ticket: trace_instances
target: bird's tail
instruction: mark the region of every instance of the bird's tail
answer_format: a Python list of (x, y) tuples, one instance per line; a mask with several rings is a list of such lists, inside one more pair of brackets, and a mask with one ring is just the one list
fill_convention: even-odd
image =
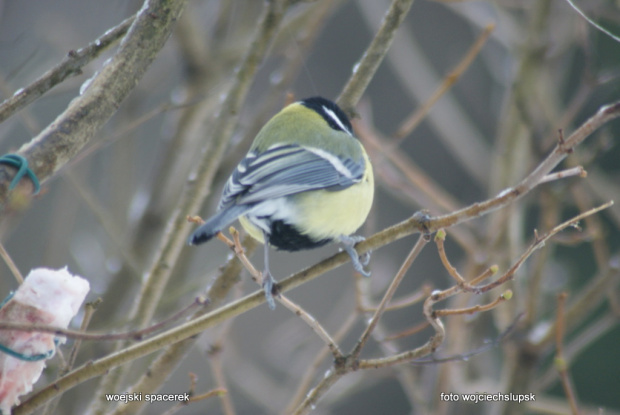
[(235, 221), (239, 217), (251, 209), (251, 206), (245, 205), (234, 205), (219, 212), (212, 217), (205, 223), (199, 227), (192, 233), (188, 239), (188, 243), (191, 245), (196, 245), (204, 243), (208, 241), (225, 227)]

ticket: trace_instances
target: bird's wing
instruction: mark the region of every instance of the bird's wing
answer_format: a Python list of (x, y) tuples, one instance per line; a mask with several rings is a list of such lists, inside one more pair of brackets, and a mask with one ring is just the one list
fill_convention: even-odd
[(255, 204), (264, 200), (282, 197), (306, 191), (322, 189), (331, 190), (340, 190), (348, 187), (360, 181), (364, 175), (365, 167), (364, 158), (358, 161), (350, 159), (342, 159), (320, 149), (290, 144), (273, 146), (259, 154), (251, 152), (242, 161), (235, 170), (225, 186), (219, 208), (223, 209), (234, 204)]

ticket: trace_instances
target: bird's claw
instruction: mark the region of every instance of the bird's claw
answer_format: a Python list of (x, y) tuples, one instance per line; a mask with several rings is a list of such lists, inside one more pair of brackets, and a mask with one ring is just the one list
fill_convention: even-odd
[(355, 236), (357, 235), (349, 236), (344, 235), (339, 238), (345, 249), (351, 258), (354, 269), (361, 274), (366, 277), (370, 277), (371, 273), (365, 270), (364, 266), (368, 265), (370, 261), (370, 250), (359, 256), (353, 245), (365, 240), (365, 238), (361, 236)]
[(263, 284), (262, 284), (265, 295), (266, 300), (268, 305), (271, 310), (275, 310), (275, 301), (273, 295), (274, 285), (275, 281), (269, 272), (264, 272), (263, 275)]

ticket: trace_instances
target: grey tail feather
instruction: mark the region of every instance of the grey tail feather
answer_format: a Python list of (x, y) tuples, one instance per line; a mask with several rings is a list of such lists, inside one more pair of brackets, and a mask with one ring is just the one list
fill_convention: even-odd
[(199, 227), (192, 233), (188, 239), (188, 244), (192, 245), (196, 245), (204, 243), (208, 241), (225, 227), (235, 221), (240, 216), (250, 210), (252, 206), (246, 205), (234, 205), (219, 212), (212, 217), (205, 223)]

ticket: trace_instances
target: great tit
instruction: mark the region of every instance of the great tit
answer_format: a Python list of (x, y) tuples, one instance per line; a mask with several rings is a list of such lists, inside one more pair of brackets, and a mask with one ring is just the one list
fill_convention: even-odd
[(363, 267), (368, 261), (367, 255), (363, 264), (353, 246), (364, 237), (351, 236), (365, 221), (372, 205), (374, 190), (373, 168), (363, 146), (354, 135), (350, 121), (338, 105), (322, 97), (311, 97), (286, 106), (261, 129), (244, 159), (237, 166), (224, 187), (216, 214), (193, 232), (188, 241), (191, 246), (206, 242), (227, 226), (237, 219), (250, 235), (264, 244), (264, 261), (263, 286), (270, 309), (276, 308), (272, 293), (274, 281), (269, 270), (268, 252), (270, 245), (280, 250), (295, 251), (316, 248), (334, 241), (340, 241), (348, 253), (356, 270), (366, 276), (370, 275)]

